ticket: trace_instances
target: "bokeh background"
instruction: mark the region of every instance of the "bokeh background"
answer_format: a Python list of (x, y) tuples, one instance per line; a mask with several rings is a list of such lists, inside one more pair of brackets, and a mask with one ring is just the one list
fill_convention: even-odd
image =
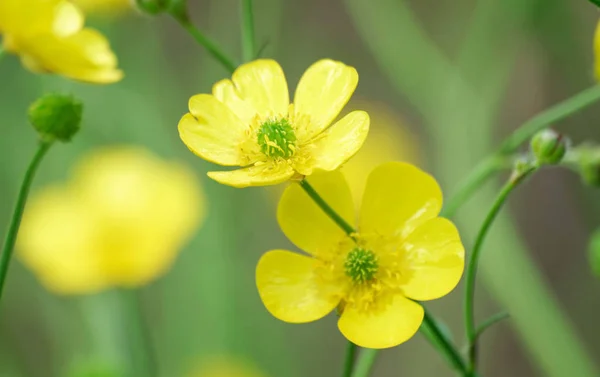
[[(83, 128), (72, 143), (53, 147), (35, 181), (34, 191), (48, 183), (64, 180), (79, 157), (94, 147), (117, 144), (142, 145), (164, 158), (184, 161), (195, 170), (207, 196), (208, 217), (165, 276), (137, 291), (113, 291), (86, 297), (62, 297), (49, 294), (19, 261), (12, 264), (0, 313), (0, 377), (69, 377), (75, 363), (117, 366), (128, 376), (153, 353), (161, 377), (193, 376), (193, 369), (216, 360), (245, 360), (270, 377), (339, 376), (346, 342), (336, 328), (335, 314), (313, 324), (291, 325), (278, 321), (265, 311), (254, 285), (254, 267), (264, 250), (291, 246), (280, 231), (274, 216), (279, 189), (234, 189), (211, 182), (204, 174), (213, 167), (188, 151), (178, 138), (177, 125), (191, 95), (209, 91), (212, 83), (228, 75), (171, 18), (145, 16), (129, 8), (115, 16), (90, 15), (90, 23), (108, 35), (126, 76), (122, 82), (106, 86), (86, 85), (51, 76), (37, 76), (25, 71), (15, 57), (5, 57), (0, 63), (0, 157), (0, 225), (5, 228), (23, 173), (36, 145), (36, 136), (26, 117), (27, 106), (46, 91), (71, 92), (85, 103)], [(306, 66), (327, 56), (357, 67), (361, 81), (350, 107), (369, 109), (373, 118), (369, 150), (360, 151), (366, 167), (380, 160), (401, 159), (413, 162), (438, 176), (447, 197), (454, 192), (458, 181), (512, 130), (543, 109), (593, 84), (592, 38), (599, 13), (585, 0), (466, 0), (447, 2), (432, 0), (254, 0), (258, 44), (265, 46), (261, 56), (276, 58), (283, 66), (292, 90)], [(586, 251), (589, 234), (600, 225), (598, 192), (583, 186), (576, 174), (562, 169), (547, 169), (535, 176), (516, 193), (495, 226), (485, 248), (477, 295), (477, 312), (480, 319), (506, 307), (513, 317), (485, 333), (481, 349), (482, 375), (488, 377), (521, 376), (600, 376), (600, 328), (597, 314), (600, 307), (600, 283), (589, 268)], [(372, 376), (453, 376), (444, 361), (418, 333), (410, 342), (380, 353)], [(221, 44), (230, 55), (240, 57), (239, 5), (237, 0), (189, 0), (195, 24)], [(467, 249), (505, 173), (501, 174), (463, 207), (457, 218)], [(594, 106), (556, 125), (576, 142), (600, 139), (600, 106)], [(432, 311), (444, 320), (458, 343), (462, 342), (461, 286), (450, 295), (429, 305)], [(348, 165), (358, 186), (365, 177), (365, 167)], [(583, 365), (573, 353), (586, 354)], [(455, 80), (457, 72), (465, 79), (459, 83)], [(141, 314), (142, 324), (131, 316)]]

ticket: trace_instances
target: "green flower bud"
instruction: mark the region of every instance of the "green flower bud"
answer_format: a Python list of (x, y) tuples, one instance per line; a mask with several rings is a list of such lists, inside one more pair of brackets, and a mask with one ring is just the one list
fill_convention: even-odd
[(588, 251), (589, 261), (591, 269), (596, 276), (600, 278), (600, 229), (597, 229), (592, 235), (589, 241)]
[(581, 176), (584, 182), (592, 186), (600, 187), (600, 147), (592, 145), (586, 145), (579, 148), (579, 155), (578, 162)]
[(551, 129), (545, 129), (535, 134), (531, 140), (530, 146), (537, 163), (540, 165), (546, 164), (551, 165), (560, 163), (567, 151), (569, 143), (569, 139), (562, 135)]
[(44, 140), (53, 140), (57, 139), (64, 142), (69, 141), (79, 131), (82, 114), (82, 104), (72, 96), (59, 94), (47, 94), (35, 101), (29, 108), (29, 119), (31, 123)]

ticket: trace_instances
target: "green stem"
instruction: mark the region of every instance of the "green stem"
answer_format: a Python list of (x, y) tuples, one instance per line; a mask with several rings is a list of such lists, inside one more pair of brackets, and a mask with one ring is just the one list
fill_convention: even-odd
[(523, 180), (537, 169), (537, 165), (533, 165), (518, 173), (509, 180), (502, 189), (494, 202), (483, 223), (477, 235), (471, 255), (469, 259), (465, 275), (466, 275), (464, 308), (466, 336), (468, 341), (469, 357), (469, 370), (474, 371), (476, 367), (476, 357), (477, 350), (476, 346), (477, 332), (475, 325), (474, 312), (474, 300), (475, 286), (478, 264), (481, 254), (483, 243), (493, 223), (508, 197), (512, 192)]
[(344, 366), (343, 374), (341, 375), (344, 377), (351, 377), (354, 364), (354, 360), (356, 352), (357, 346), (353, 343), (350, 341), (348, 341), (345, 361)]
[(299, 182), (300, 185), (304, 190), (311, 198), (325, 213), (329, 217), (342, 229), (350, 236), (356, 232), (354, 228), (350, 225), (332, 208), (328, 204), (316, 191), (308, 182), (305, 178)]
[(500, 153), (505, 155), (514, 152), (518, 147), (529, 139), (537, 132), (547, 127), (553, 123), (557, 122), (595, 103), (600, 100), (600, 85), (596, 85), (586, 89), (538, 114), (526, 122), (509, 136), (502, 144), (500, 148)]
[(0, 300), (1, 298), (8, 270), (22, 217), (31, 185), (37, 169), (45, 155), (53, 143), (49, 141), (41, 141), (36, 152), (28, 167), (20, 189), (16, 203), (2, 249), (2, 253), (0, 257)]
[(244, 62), (252, 61), (255, 57), (256, 50), (255, 41), (255, 33), (253, 11), (253, 0), (242, 0), (242, 46), (243, 58)]
[(368, 377), (371, 369), (373, 365), (379, 350), (375, 349), (363, 349), (360, 354), (358, 359), (355, 365), (354, 372), (351, 377)]
[(457, 191), (448, 202), (443, 210), (442, 215), (446, 217), (452, 217), (456, 212), (494, 173), (504, 167), (504, 161), (508, 155), (515, 152), (515, 150), (529, 139), (537, 132), (591, 105), (600, 100), (600, 86), (598, 85), (584, 90), (562, 102), (557, 104), (535, 116), (526, 122), (511, 134), (501, 145), (497, 152), (485, 159), (460, 183)]
[(447, 358), (455, 369), (465, 375), (466, 371), (466, 366), (460, 354), (447, 337), (442, 332), (436, 322), (426, 309), (424, 313), (423, 325), (426, 329), (428, 333), (432, 335), (438, 348)]
[(158, 375), (157, 362), (150, 331), (150, 327), (147, 323), (142, 309), (138, 290), (124, 290), (119, 292), (123, 307), (123, 313), (129, 334), (128, 338), (131, 345), (130, 351), (134, 362), (136, 374), (141, 377), (155, 377)]
[(221, 49), (217, 44), (206, 36), (197, 28), (193, 25), (189, 19), (172, 15), (188, 33), (203, 47), (211, 54), (213, 58), (223, 65), (223, 67), (229, 71), (230, 73), (234, 72), (237, 66)]
[(509, 313), (505, 311), (494, 314), (483, 322), (482, 324), (477, 327), (476, 334), (476, 339), (478, 340), (481, 335), (489, 328), (495, 324), (501, 321), (510, 317)]

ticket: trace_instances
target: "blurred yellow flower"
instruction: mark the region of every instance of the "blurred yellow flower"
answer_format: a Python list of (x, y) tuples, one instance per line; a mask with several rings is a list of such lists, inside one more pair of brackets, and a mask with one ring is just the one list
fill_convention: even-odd
[[(436, 299), (449, 293), (459, 282), (464, 266), (464, 249), (457, 230), (451, 221), (438, 216), (442, 203), (442, 193), (434, 178), (410, 164), (398, 162), (388, 162), (374, 169), (368, 177), (358, 221), (357, 233), (350, 238), (312, 201), (299, 185), (290, 185), (283, 194), (278, 209), (278, 221), (284, 233), (296, 246), (311, 256), (307, 256), (284, 250), (273, 250), (264, 254), (257, 265), (256, 280), (260, 296), (268, 311), (278, 319), (292, 323), (304, 323), (320, 319), (337, 307), (341, 313), (337, 326), (345, 337), (363, 348), (386, 348), (395, 346), (411, 338), (418, 329), (423, 319), (423, 309), (415, 300), (422, 301)], [(308, 180), (322, 197), (350, 224), (354, 223), (355, 213), (350, 190), (341, 172), (313, 174)]]
[(242, 65), (234, 72), (231, 80), (224, 79), (213, 86), (212, 94), (197, 94), (189, 100), (189, 113), (183, 116), (178, 125), (181, 138), (191, 151), (209, 161), (225, 166), (239, 166), (243, 168), (231, 171), (208, 172), (209, 177), (221, 183), (236, 187), (271, 185), (281, 183), (291, 178), (311, 175), (316, 170), (334, 171), (358, 151), (365, 139), (369, 128), (369, 117), (365, 111), (354, 111), (330, 126), (354, 92), (358, 82), (358, 74), (354, 68), (332, 60), (321, 60), (309, 67), (302, 77), (295, 92), (295, 103), (290, 105), (287, 82), (279, 64), (272, 60), (261, 59)]
[(74, 170), (73, 177), (68, 183), (48, 187), (32, 196), (25, 213), (18, 241), (18, 256), (38, 277), (49, 290), (63, 294), (86, 294), (113, 287), (131, 287), (143, 285), (163, 274), (171, 265), (177, 254), (204, 217), (204, 200), (197, 178), (186, 166), (173, 162), (166, 162), (144, 150), (133, 147), (111, 147), (94, 151), (80, 161)]
[(133, 9), (133, 4), (135, 0), (73, 0), (71, 1), (81, 8), (85, 14), (92, 16), (113, 17)]
[(117, 67), (117, 60), (105, 37), (96, 30), (84, 27), (84, 16), (76, 6), (65, 0), (0, 0), (0, 33), (3, 37), (3, 46), (6, 51), (19, 55), (24, 66), (36, 73), (56, 73), (77, 80), (101, 84), (119, 81), (124, 74)]
[(244, 359), (227, 356), (220, 356), (218, 357), (213, 357), (205, 361), (193, 370), (189, 377), (266, 377), (251, 363)]

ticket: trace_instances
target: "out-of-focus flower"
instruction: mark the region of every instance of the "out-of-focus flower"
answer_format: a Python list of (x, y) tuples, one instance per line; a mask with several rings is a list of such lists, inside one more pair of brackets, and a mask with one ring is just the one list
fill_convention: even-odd
[[(439, 298), (450, 292), (460, 280), (464, 265), (464, 249), (457, 230), (451, 221), (438, 216), (442, 203), (442, 193), (434, 178), (410, 164), (398, 162), (388, 162), (374, 169), (368, 178), (355, 234), (350, 237), (335, 224), (311, 199), (298, 184), (290, 185), (282, 196), (278, 210), (278, 220), (282, 230), (295, 245), (306, 252), (308, 256), (284, 250), (272, 250), (263, 255), (257, 266), (256, 279), (260, 296), (268, 311), (278, 319), (292, 323), (304, 323), (320, 319), (337, 307), (341, 314), (337, 325), (347, 339), (360, 346), (370, 348), (384, 348), (396, 346), (412, 337), (421, 324), (424, 315), (423, 308), (413, 300), (424, 301)], [(350, 224), (354, 223), (355, 213), (350, 190), (340, 171), (313, 175), (307, 179), (333, 209)]]
[(136, 147), (113, 147), (98, 150), (85, 157), (76, 167), (72, 178), (68, 183), (45, 188), (32, 197), (26, 210), (18, 241), (19, 257), (38, 277), (49, 290), (64, 294), (80, 294), (91, 293), (112, 287), (133, 287), (143, 285), (163, 274), (170, 266), (180, 250), (204, 217), (204, 199), (197, 179), (187, 167), (178, 163), (164, 161), (144, 150)]
[(84, 16), (76, 6), (67, 0), (0, 0), (0, 33), (3, 37), (3, 46), (6, 51), (19, 55), (24, 66), (36, 73), (55, 73), (80, 81), (103, 84), (119, 81), (124, 74), (117, 67), (117, 60), (105, 37), (96, 30), (84, 27)]
[(189, 149), (204, 159), (225, 166), (239, 166), (243, 168), (231, 171), (209, 172), (209, 177), (221, 183), (236, 187), (261, 186), (281, 183), (292, 178), (311, 175), (315, 170), (334, 171), (357, 152), (366, 138), (369, 127), (369, 117), (365, 111), (354, 111), (330, 126), (354, 92), (358, 82), (358, 74), (354, 68), (332, 60), (321, 60), (309, 67), (302, 77), (295, 93), (295, 104), (290, 104), (287, 82), (279, 64), (272, 60), (261, 59), (242, 65), (234, 72), (231, 80), (223, 80), (214, 85), (212, 94), (197, 94), (189, 100), (189, 112), (179, 122), (180, 137)]
[(127, 12), (133, 9), (134, 0), (72, 0), (75, 4), (81, 8), (85, 14), (92, 16), (109, 17), (113, 17)]
[(213, 357), (205, 361), (193, 369), (189, 376), (190, 377), (265, 377), (265, 375), (255, 366), (247, 360), (233, 357), (220, 356), (218, 357)]

